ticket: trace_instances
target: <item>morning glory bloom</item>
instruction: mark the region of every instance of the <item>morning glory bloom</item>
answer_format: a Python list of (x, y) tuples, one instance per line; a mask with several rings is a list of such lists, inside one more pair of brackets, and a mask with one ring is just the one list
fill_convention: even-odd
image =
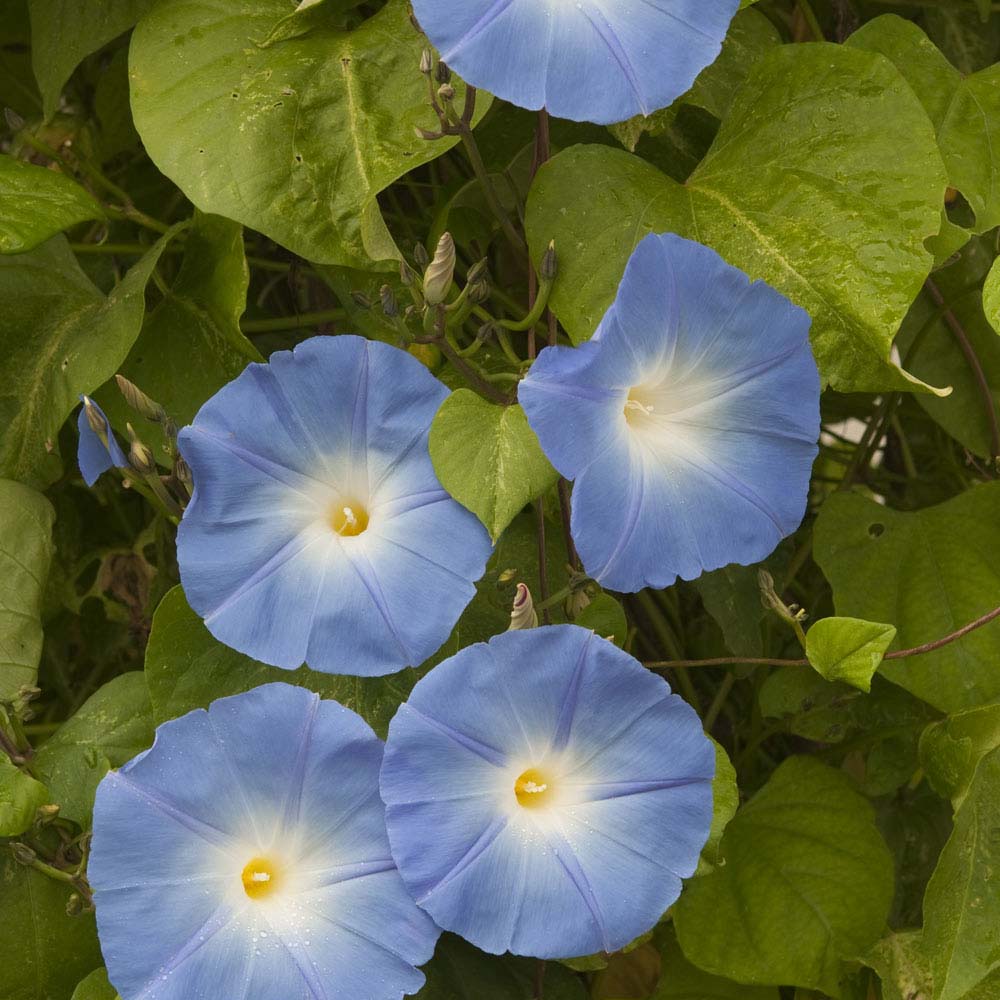
[(402, 878), (415, 899), (441, 927), (458, 933), (485, 951), (556, 958), (615, 951), (651, 928), (679, 895), (682, 879), (693, 874), (710, 828), (715, 755), (693, 708), (671, 692), (667, 683), (610, 642), (578, 626), (564, 625), (508, 632), (460, 651), (420, 680), (391, 723), (380, 782), (390, 842)]
[(732, 563), (748, 565), (762, 560), (800, 524), (806, 505), (812, 463), (818, 451), (820, 380), (809, 342), (810, 316), (764, 282), (753, 281), (706, 247), (671, 234), (646, 236), (630, 259), (615, 300), (591, 341), (576, 348), (545, 348), (520, 386), (519, 399), (547, 457), (562, 475), (574, 481), (571, 532), (587, 573), (606, 587), (623, 592), (665, 587)]
[(419, 23), (446, 63), (467, 81), (519, 106), (534, 110), (544, 108), (557, 117), (603, 124), (618, 122), (664, 108), (689, 89), (699, 73), (716, 59), (740, 0), (481, 0), (413, 0), (413, 9)]
[(449, 390), (406, 351), (353, 336), (313, 337), (290, 351), (274, 353), (267, 364), (253, 364), (209, 400), (179, 436), (179, 449), (193, 472), (194, 492), (178, 532), (178, 562), (187, 599), (219, 641), (268, 664), (356, 675), (381, 675), (421, 663), (441, 646), (474, 593), (492, 548), (487, 533), (476, 517), (451, 498), (436, 479), (428, 451), (429, 425)]
[(158, 727), (154, 746), (102, 780), (97, 792), (88, 875), (94, 894), (99, 935), (110, 980), (124, 1000), (236, 1000), (253, 997), (262, 1000), (395, 1000), (419, 990), (425, 977), (414, 967), (430, 959), (439, 931), (408, 896), (390, 855), (377, 781), (384, 746), (363, 720), (340, 704), (287, 684), (272, 684), (222, 700)]
[[(129, 467), (128, 459), (116, 439), (112, 428), (104, 412), (93, 400), (86, 396), (81, 396), (82, 407), (79, 412), (78, 421), (79, 440), (78, 445), (78, 464), (87, 486), (93, 486), (102, 473), (113, 467), (125, 469)], [(103, 427), (103, 434), (97, 429)]]

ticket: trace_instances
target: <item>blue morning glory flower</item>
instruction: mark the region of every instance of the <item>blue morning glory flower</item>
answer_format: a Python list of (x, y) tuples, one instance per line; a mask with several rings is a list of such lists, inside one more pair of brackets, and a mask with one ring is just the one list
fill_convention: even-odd
[(421, 663), (441, 646), (473, 594), (492, 548), (480, 521), (448, 495), (435, 476), (428, 450), (429, 425), (449, 390), (410, 354), (385, 344), (351, 336), (312, 338), (289, 351), (275, 353), (267, 364), (253, 364), (209, 400), (179, 436), (179, 449), (193, 472), (194, 492), (178, 532), (178, 562), (187, 599), (219, 640), (268, 664), (294, 669), (304, 662), (318, 671), (377, 676)]
[(116, 439), (112, 428), (104, 412), (93, 400), (86, 396), (81, 396), (82, 406), (79, 412), (78, 421), (79, 442), (78, 447), (78, 464), (87, 486), (93, 486), (102, 473), (113, 467), (125, 469), (129, 467), (128, 459)]
[(519, 388), (519, 400), (549, 459), (562, 475), (573, 480), (571, 532), (587, 572), (606, 587), (625, 592), (664, 587), (731, 563), (751, 564), (765, 558), (803, 519), (819, 431), (819, 377), (808, 339), (810, 316), (764, 282), (754, 282), (706, 247), (671, 234), (646, 236), (630, 259), (615, 300), (590, 341), (577, 348), (545, 348)]
[(236, 1000), (240, 998), (295, 1000), (395, 1000), (420, 989), (425, 977), (414, 967), (430, 959), (439, 931), (408, 896), (389, 852), (377, 782), (384, 746), (362, 719), (339, 704), (287, 684), (271, 684), (215, 703), (158, 727), (154, 746), (102, 780), (97, 792), (88, 876), (94, 895), (99, 936), (110, 980), (124, 1000)]
[(716, 59), (740, 0), (479, 0), (413, 0), (413, 9), (420, 24), (445, 61), (467, 81), (519, 106), (534, 110), (544, 108), (557, 117), (603, 124), (618, 122), (666, 107), (690, 88), (699, 73)]
[(576, 626), (553, 626), (506, 633), (460, 651), (420, 680), (391, 723), (380, 783), (392, 852), (408, 890), (441, 927), (458, 933), (485, 951), (555, 958), (616, 951), (652, 927), (680, 894), (681, 880), (694, 872), (711, 823), (715, 755), (696, 714), (665, 682), (607, 640)]

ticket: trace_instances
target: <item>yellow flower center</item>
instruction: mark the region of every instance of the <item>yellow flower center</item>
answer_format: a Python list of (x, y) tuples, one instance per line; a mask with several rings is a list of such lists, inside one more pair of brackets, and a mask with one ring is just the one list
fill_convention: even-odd
[(538, 808), (550, 802), (553, 790), (552, 784), (548, 775), (536, 768), (528, 768), (517, 779), (514, 787), (515, 795), (519, 804), (526, 808)]
[(280, 886), (281, 881), (279, 868), (273, 860), (263, 857), (256, 857), (247, 863), (242, 873), (242, 883), (247, 896), (255, 900), (263, 900), (274, 894)]
[(655, 408), (650, 391), (642, 386), (634, 386), (630, 391), (624, 407), (624, 414), (628, 423), (634, 427), (640, 425), (655, 413)]
[(329, 523), (334, 532), (344, 537), (351, 537), (359, 535), (367, 529), (369, 522), (369, 513), (363, 505), (353, 500), (339, 501), (331, 508), (329, 516)]

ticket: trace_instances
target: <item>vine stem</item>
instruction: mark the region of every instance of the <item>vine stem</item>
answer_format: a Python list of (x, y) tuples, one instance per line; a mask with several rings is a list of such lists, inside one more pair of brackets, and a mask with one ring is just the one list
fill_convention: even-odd
[(985, 408), (990, 429), (991, 442), (990, 454), (994, 464), (1000, 453), (1000, 422), (992, 392), (981, 363), (965, 331), (934, 282), (929, 277), (925, 282), (926, 290), (942, 314), (946, 324), (956, 340), (972, 373)]
[[(724, 657), (701, 660), (673, 660), (648, 662), (644, 664), (647, 668), (658, 670), (672, 668), (691, 668), (738, 665), (744, 664), (762, 666), (809, 666), (808, 659)], [(889, 652), (884, 656), (884, 660), (897, 660), (931, 652), (949, 645), (1000, 617), (1000, 607), (997, 607), (942, 638), (911, 648)]]

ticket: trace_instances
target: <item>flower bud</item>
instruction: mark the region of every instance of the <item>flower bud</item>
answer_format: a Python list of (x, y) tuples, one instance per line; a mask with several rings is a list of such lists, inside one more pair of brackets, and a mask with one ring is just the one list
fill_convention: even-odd
[(156, 463), (152, 452), (137, 436), (131, 424), (126, 424), (126, 428), (131, 444), (128, 457), (131, 468), (141, 476), (153, 475), (156, 471)]
[(162, 406), (154, 401), (144, 393), (133, 383), (118, 373), (115, 377), (118, 387), (129, 406), (150, 421), (159, 423), (166, 419), (166, 414)]
[(449, 84), (451, 81), (452, 73), (449, 67), (443, 61), (439, 61), (436, 68), (436, 79), (439, 84)]
[(81, 896), (77, 893), (72, 893), (67, 900), (66, 909), (67, 916), (72, 917), (80, 915), (84, 910), (84, 905)]
[(33, 865), (37, 858), (36, 852), (24, 843), (17, 842), (11, 845), (12, 852), (14, 857), (17, 862), (23, 865), (29, 866)]
[(425, 48), (421, 54), (419, 69), (420, 73), (424, 75), (430, 75), (433, 68), (433, 56), (430, 50)]
[(391, 287), (387, 284), (383, 284), (380, 289), (380, 300), (383, 311), (387, 317), (393, 318), (399, 315), (399, 309), (395, 296)]
[(523, 583), (518, 583), (510, 617), (510, 623), (508, 631), (527, 629), (537, 627), (539, 623), (537, 614), (534, 609), (533, 598), (527, 585)]
[(450, 233), (446, 232), (440, 238), (433, 259), (425, 272), (423, 288), (425, 300), (429, 305), (434, 306), (444, 302), (452, 285), (456, 260), (456, 253), (454, 241)]
[(454, 100), (455, 94), (455, 89), (448, 83), (442, 84), (438, 91), (438, 98), (444, 103), (448, 103)]
[(469, 269), (466, 280), (469, 285), (475, 284), (487, 277), (488, 267), (488, 262), (485, 258), (478, 261)]
[(52, 803), (43, 805), (37, 808), (36, 813), (37, 822), (41, 825), (47, 825), (57, 818), (61, 807), (57, 804)]
[(93, 432), (103, 439), (105, 439), (108, 432), (108, 427), (106, 422), (89, 397), (83, 396), (83, 404), (88, 424)]
[(4, 111), (4, 117), (9, 128), (14, 132), (19, 132), (25, 125), (25, 119), (19, 114), (11, 108), (5, 106)]
[(190, 467), (182, 456), (178, 456), (174, 466), (174, 474), (181, 483), (190, 490), (193, 484), (193, 479)]
[(413, 269), (409, 266), (405, 260), (401, 260), (399, 270), (401, 283), (408, 288), (412, 286), (416, 279), (416, 274)]
[(543, 280), (550, 281), (554, 280), (557, 275), (558, 269), (558, 259), (556, 254), (554, 241), (550, 241), (542, 259), (540, 275)]
[(366, 294), (359, 290), (355, 290), (350, 293), (352, 299), (356, 305), (363, 309), (367, 310), (371, 309), (372, 305), (371, 299)]
[(413, 253), (414, 261), (421, 270), (426, 267), (431, 259), (423, 243), (418, 242), (414, 246)]

